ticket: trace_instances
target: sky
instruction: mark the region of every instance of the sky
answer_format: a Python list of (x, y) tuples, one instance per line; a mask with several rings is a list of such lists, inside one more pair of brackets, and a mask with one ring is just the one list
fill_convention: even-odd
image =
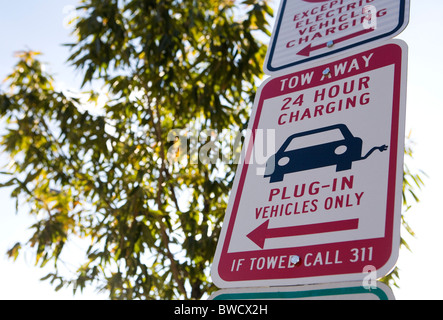
[[(421, 202), (414, 205), (406, 214), (406, 219), (416, 234), (415, 239), (404, 233), (412, 252), (402, 248), (397, 265), (400, 270), (399, 288), (393, 289), (396, 299), (443, 299), (443, 279), (440, 275), (443, 258), (441, 247), (442, 242), (443, 210), (440, 202), (442, 189), (443, 173), (440, 159), (443, 155), (440, 140), (443, 136), (440, 130), (443, 113), (443, 97), (441, 93), (443, 85), (443, 61), (441, 53), (443, 49), (443, 37), (436, 36), (443, 27), (443, 20), (440, 13), (443, 12), (443, 0), (411, 0), (411, 13), (409, 26), (397, 38), (406, 41), (409, 47), (408, 85), (406, 130), (411, 136), (414, 142), (414, 159), (407, 162), (410, 167), (418, 168), (426, 172), (425, 186), (419, 194)], [(2, 0), (0, 4), (0, 81), (8, 75), (16, 62), (15, 51), (32, 49), (43, 53), (41, 60), (48, 63), (46, 70), (55, 75), (55, 80), (61, 88), (78, 88), (80, 82), (80, 75), (65, 63), (69, 55), (69, 49), (61, 44), (75, 41), (65, 23), (71, 7), (77, 4), (77, 0), (22, 0), (6, 1)], [(51, 270), (41, 269), (34, 266), (35, 259), (30, 252), (22, 254), (16, 262), (7, 258), (6, 251), (17, 242), (26, 240), (33, 220), (21, 211), (16, 214), (15, 203), (9, 197), (10, 189), (0, 189), (0, 199), (2, 206), (0, 213), (0, 299), (106, 299), (106, 295), (98, 293), (91, 289), (73, 296), (71, 288), (54, 291), (54, 287), (47, 282), (38, 281)], [(74, 258), (81, 244), (74, 244), (68, 249)], [(0, 163), (5, 163), (6, 157), (0, 154)], [(275, 12), (278, 8), (279, 0), (274, 0)]]

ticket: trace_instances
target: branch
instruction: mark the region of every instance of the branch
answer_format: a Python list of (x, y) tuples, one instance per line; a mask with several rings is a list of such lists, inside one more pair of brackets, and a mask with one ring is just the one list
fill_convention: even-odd
[[(155, 105), (155, 112), (157, 116), (155, 118), (154, 111), (151, 106), (150, 99), (148, 95), (149, 88), (142, 79), (137, 71), (136, 73), (145, 90), (145, 98), (147, 102), (147, 111), (150, 118), (150, 121), (155, 131), (156, 139), (159, 144), (160, 148), (161, 167), (159, 172), (158, 183), (158, 191), (156, 199), (156, 203), (159, 211), (162, 211), (163, 206), (162, 201), (162, 196), (164, 192), (164, 186), (163, 186), (165, 179), (164, 174), (167, 174), (165, 150), (162, 138), (163, 129), (161, 124), (159, 107), (157, 103)], [(169, 237), (166, 231), (167, 228), (162, 219), (163, 219), (161, 215), (159, 215), (157, 220), (159, 223), (161, 236), (165, 249), (167, 258), (169, 259), (171, 264), (170, 266), (172, 274), (180, 292), (187, 298), (187, 292), (184, 285), (184, 282), (180, 274), (179, 268), (174, 256), (171, 251), (169, 246), (170, 242)]]

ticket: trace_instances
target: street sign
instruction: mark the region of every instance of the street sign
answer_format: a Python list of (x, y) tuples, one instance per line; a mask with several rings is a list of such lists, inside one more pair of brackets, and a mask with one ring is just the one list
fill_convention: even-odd
[(392, 290), (388, 286), (378, 281), (374, 287), (363, 286), (361, 282), (348, 282), (346, 283), (336, 283), (316, 285), (278, 287), (262, 288), (254, 288), (226, 289), (216, 292), (210, 296), (209, 300), (268, 300), (272, 299), (279, 300), (395, 300)]
[(251, 134), (242, 151), (244, 156), (238, 167), (212, 267), (212, 279), (219, 288), (290, 285), (360, 280), (364, 277), (363, 269), (373, 266), (378, 278), (384, 276), (395, 266), (399, 248), (404, 141), (407, 47), (403, 41), (393, 40), (378, 46), (368, 46), (334, 60), (330, 59), (321, 65), (294, 70), (286, 75), (267, 79), (258, 90), (248, 129)]
[(408, 25), (409, 15), (409, 0), (282, 0), (275, 25), (264, 66), (265, 73), (271, 74), (290, 67), (321, 58), (370, 42), (382, 39), (389, 39), (399, 34)]

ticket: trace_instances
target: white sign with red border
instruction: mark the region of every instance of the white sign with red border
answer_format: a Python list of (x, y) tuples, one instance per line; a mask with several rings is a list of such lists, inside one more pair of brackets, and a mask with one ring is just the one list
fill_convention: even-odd
[(282, 0), (277, 17), (264, 66), (265, 73), (270, 74), (310, 61), (321, 58), (381, 39), (389, 39), (399, 34), (407, 26), (409, 19), (409, 0)]
[(402, 41), (394, 40), (375, 47), (368, 46), (335, 59), (331, 59), (318, 66), (311, 65), (283, 76), (267, 79), (258, 90), (248, 129), (252, 136), (243, 148), (244, 157), (238, 167), (212, 269), (213, 282), (220, 288), (290, 285), (360, 280), (364, 278), (366, 267), (374, 267), (378, 277), (385, 276), (395, 265), (399, 251), (403, 165), (407, 53), (407, 45)]

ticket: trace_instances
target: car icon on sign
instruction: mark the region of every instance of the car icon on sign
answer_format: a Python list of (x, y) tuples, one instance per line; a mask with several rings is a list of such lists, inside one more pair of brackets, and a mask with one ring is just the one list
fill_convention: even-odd
[(287, 138), (278, 151), (267, 160), (264, 178), (270, 177), (270, 183), (279, 182), (283, 180), (285, 174), (336, 165), (336, 172), (348, 170), (352, 168), (352, 162), (366, 159), (376, 150), (382, 152), (387, 150), (388, 146), (384, 145), (377, 147), (373, 147), (365, 156), (361, 156), (363, 142), (361, 138), (354, 137), (346, 125), (342, 124), (338, 124), (294, 134)]

